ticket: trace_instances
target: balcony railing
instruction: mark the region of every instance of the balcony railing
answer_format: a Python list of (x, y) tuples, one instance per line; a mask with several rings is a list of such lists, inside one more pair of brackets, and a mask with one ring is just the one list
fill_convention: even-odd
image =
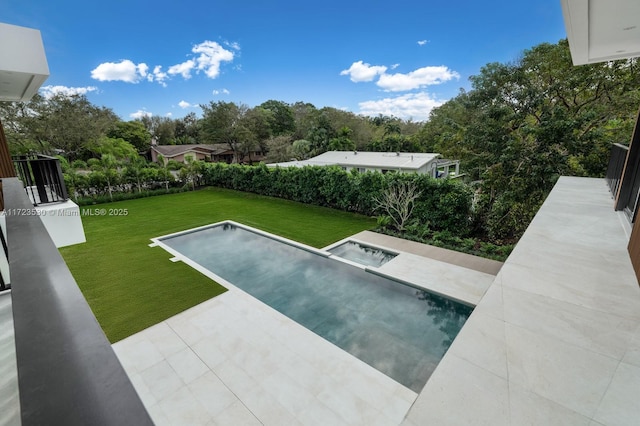
[(68, 195), (61, 168), (60, 162), (57, 158), (39, 154), (34, 156), (16, 156), (12, 158), (17, 173), (29, 197), (34, 205), (68, 201)]
[(21, 422), (22, 426), (52, 424), (61, 425), (153, 425), (146, 410), (101, 328), (39, 217), (35, 213), (31, 200), (25, 195), (22, 183), (16, 178), (2, 178), (2, 186), (4, 198), (17, 367)]
[(612, 146), (609, 163), (606, 175), (606, 180), (612, 194), (616, 197), (621, 183), (622, 175), (629, 148), (626, 146), (617, 143)]

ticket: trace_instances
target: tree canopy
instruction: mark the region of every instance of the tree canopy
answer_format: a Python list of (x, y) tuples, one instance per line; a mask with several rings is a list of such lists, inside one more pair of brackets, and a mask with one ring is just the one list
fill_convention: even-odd
[(605, 173), (611, 145), (615, 142), (625, 143), (629, 140), (635, 116), (640, 100), (640, 76), (636, 59), (573, 67), (567, 40), (555, 44), (544, 43), (524, 52), (520, 59), (510, 64), (493, 63), (485, 65), (478, 75), (471, 77), (472, 90), (460, 94), (432, 112), (429, 120), (416, 136), (417, 141), (427, 150), (460, 160), (471, 181), (478, 181), (480, 207), (493, 238), (508, 238), (521, 234), (560, 175), (601, 176)]

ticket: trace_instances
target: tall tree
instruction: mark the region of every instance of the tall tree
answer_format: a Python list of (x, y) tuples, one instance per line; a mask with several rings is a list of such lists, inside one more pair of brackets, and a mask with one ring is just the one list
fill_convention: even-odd
[(141, 121), (130, 121), (126, 122), (120, 122), (116, 123), (115, 127), (109, 131), (107, 135), (111, 138), (119, 138), (124, 140), (132, 145), (140, 152), (148, 150), (150, 146), (151, 135), (144, 125)]
[(90, 103), (84, 95), (71, 95), (58, 94), (48, 99), (36, 95), (28, 103), (3, 110), (3, 123), (10, 129), (7, 136), (9, 141), (23, 147), (49, 148), (72, 160), (86, 155), (85, 148), (87, 144), (98, 140), (105, 135), (119, 122), (119, 118), (110, 109), (96, 106)]
[(605, 172), (610, 147), (613, 142), (626, 142), (630, 136), (629, 129), (640, 101), (640, 75), (636, 59), (573, 67), (567, 40), (555, 44), (544, 43), (524, 52), (518, 61), (506, 64), (492, 63), (482, 68), (479, 75), (471, 77), (472, 88), (432, 111), (430, 119), (416, 137), (422, 145), (448, 156), (461, 159), (464, 170), (472, 180), (479, 181), (479, 207), (489, 234), (497, 239), (521, 235), (559, 175), (601, 176)]
[(294, 133), (296, 125), (292, 108), (287, 104), (281, 101), (269, 100), (259, 105), (259, 107), (263, 109), (271, 112), (271, 118), (270, 123), (271, 133), (273, 136), (277, 136)]
[(234, 154), (234, 161), (240, 161), (241, 147), (241, 143), (248, 143), (251, 133), (247, 126), (246, 117), (248, 108), (245, 104), (237, 105), (232, 102), (227, 102), (221, 101), (215, 102), (211, 101), (208, 105), (201, 105), (203, 112), (203, 117), (201, 121), (202, 130), (204, 135), (210, 143), (223, 143), (227, 144)]

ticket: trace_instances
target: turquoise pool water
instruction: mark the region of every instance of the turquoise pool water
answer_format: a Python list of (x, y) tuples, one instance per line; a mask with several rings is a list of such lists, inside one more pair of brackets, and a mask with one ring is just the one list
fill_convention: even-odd
[(160, 242), (194, 261), (297, 322), (416, 392), (420, 391), (472, 311), (470, 307), (365, 271), (361, 269), (239, 227), (232, 224), (222, 224), (178, 235), (161, 238)]
[(397, 254), (382, 249), (369, 246), (353, 241), (349, 241), (327, 250), (331, 253), (345, 259), (353, 261), (366, 266), (370, 266), (379, 267), (396, 257)]

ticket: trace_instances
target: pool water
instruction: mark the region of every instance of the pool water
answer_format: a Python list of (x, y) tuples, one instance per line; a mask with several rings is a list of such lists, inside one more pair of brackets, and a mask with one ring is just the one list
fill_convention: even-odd
[(420, 391), (472, 311), (470, 307), (365, 271), (360, 268), (314, 253), (231, 224), (227, 223), (160, 239), (161, 243), (189, 258), (224, 279), (416, 392)]
[(396, 257), (397, 254), (382, 249), (369, 246), (353, 241), (348, 241), (330, 249), (328, 251), (335, 255), (345, 259), (353, 261), (366, 266), (370, 266), (379, 267)]

